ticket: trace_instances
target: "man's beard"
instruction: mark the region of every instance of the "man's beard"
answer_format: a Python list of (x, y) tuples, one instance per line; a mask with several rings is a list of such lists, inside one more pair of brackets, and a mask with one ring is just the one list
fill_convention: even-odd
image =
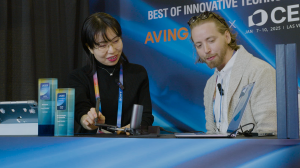
[[(205, 58), (204, 62), (212, 69), (218, 67), (224, 62), (225, 56), (227, 52), (228, 48), (229, 47), (227, 43), (224, 43), (224, 44), (221, 50), (220, 55), (217, 53), (215, 54), (217, 54), (213, 61), (207, 61)], [(205, 57), (208, 58), (212, 56), (210, 56)]]

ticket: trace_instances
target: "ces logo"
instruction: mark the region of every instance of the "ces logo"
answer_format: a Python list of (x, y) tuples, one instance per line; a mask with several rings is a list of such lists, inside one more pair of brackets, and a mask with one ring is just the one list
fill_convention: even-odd
[[(295, 8), (299, 8), (299, 4), (294, 4), (296, 5), (291, 5), (287, 6), (287, 11), (286, 9), (282, 7), (278, 7), (274, 8), (271, 12), (271, 19), (273, 23), (278, 24), (282, 23), (287, 20), (289, 22), (293, 22), (298, 21), (300, 20), (299, 16), (295, 16), (299, 14), (299, 11), (296, 11)], [(265, 10), (261, 9), (254, 11), (253, 15), (249, 16), (248, 19), (248, 27), (257, 26), (263, 26), (268, 20), (268, 14)], [(254, 23), (253, 18), (253, 16), (258, 15), (260, 14), (261, 18), (261, 21), (258, 23)], [(275, 14), (278, 12), (285, 13), (287, 17), (275, 18)]]

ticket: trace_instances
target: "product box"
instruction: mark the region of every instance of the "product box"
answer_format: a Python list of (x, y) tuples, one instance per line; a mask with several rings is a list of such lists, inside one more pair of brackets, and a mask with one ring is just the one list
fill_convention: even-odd
[(38, 80), (38, 135), (41, 136), (53, 136), (54, 134), (54, 129), (55, 101), (55, 90), (56, 92), (58, 82), (56, 78), (42, 78)]
[(60, 89), (56, 89), (56, 94), (55, 117), (55, 128), (54, 135), (57, 136), (73, 136), (74, 134), (74, 120), (75, 100), (75, 89), (71, 88), (58, 88)]

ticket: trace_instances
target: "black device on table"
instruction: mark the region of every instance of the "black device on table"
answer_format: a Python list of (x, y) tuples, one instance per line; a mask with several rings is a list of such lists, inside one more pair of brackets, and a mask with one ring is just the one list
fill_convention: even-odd
[(120, 128), (115, 125), (102, 124), (98, 123), (99, 113), (100, 98), (97, 98), (96, 103), (96, 110), (97, 116), (94, 120), (95, 124), (95, 126), (106, 127), (107, 127), (107, 130), (116, 131), (122, 131), (129, 132), (133, 135), (137, 135), (141, 134), (141, 131), (139, 131), (141, 127), (142, 116), (143, 112), (143, 107), (142, 105), (134, 104), (132, 114), (130, 125), (130, 128), (124, 128), (126, 129)]

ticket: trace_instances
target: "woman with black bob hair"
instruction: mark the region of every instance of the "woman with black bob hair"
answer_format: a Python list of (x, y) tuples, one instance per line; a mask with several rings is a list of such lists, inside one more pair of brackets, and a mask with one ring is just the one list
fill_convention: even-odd
[(99, 106), (98, 123), (104, 124), (115, 125), (125, 128), (130, 127), (130, 123), (132, 110), (134, 104), (139, 104), (143, 106), (142, 126), (151, 126), (153, 122), (154, 118), (152, 114), (152, 108), (149, 90), (149, 82), (146, 70), (143, 66), (130, 63), (123, 52), (122, 34), (121, 27), (117, 20), (108, 14), (102, 12), (93, 14), (86, 19), (83, 24), (81, 34), (81, 39), (83, 47), (87, 55), (87, 60), (88, 64), (84, 67), (73, 71), (70, 75), (69, 80), (69, 86), (75, 89), (75, 121), (81, 125), (80, 133), (96, 132), (100, 133), (104, 131), (95, 126), (94, 120), (97, 116), (95, 108), (96, 106), (96, 99), (100, 98), (101, 102)]

